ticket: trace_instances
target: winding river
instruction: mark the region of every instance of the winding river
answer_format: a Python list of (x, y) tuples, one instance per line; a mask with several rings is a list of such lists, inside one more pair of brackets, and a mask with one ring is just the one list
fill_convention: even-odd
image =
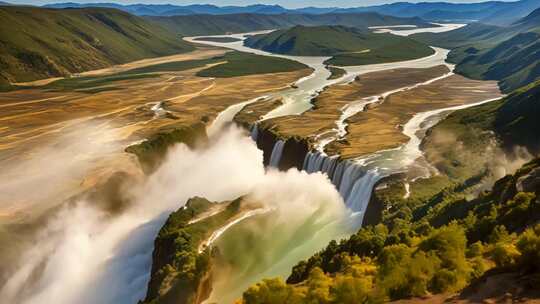
[[(449, 51), (441, 48), (433, 47), (434, 53), (427, 57), (411, 60), (388, 63), (341, 67), (347, 72), (344, 76), (334, 79), (328, 79), (330, 72), (323, 63), (332, 57), (312, 56), (293, 56), (271, 53), (245, 46), (244, 41), (248, 37), (254, 35), (268, 33), (273, 30), (263, 31), (225, 35), (187, 37), (183, 39), (190, 42), (226, 48), (238, 51), (260, 55), (271, 56), (293, 60), (305, 64), (314, 70), (312, 74), (297, 81), (293, 87), (271, 94), (268, 98), (280, 98), (283, 104), (263, 116), (263, 120), (289, 115), (299, 115), (313, 107), (312, 100), (315, 97), (327, 86), (339, 83), (351, 81), (359, 75), (374, 72), (398, 68), (427, 68), (439, 65), (447, 64), (445, 61)], [(459, 25), (453, 24), (447, 25), (441, 24), (440, 26), (431, 28), (420, 28), (412, 30), (405, 30), (411, 34), (426, 31), (433, 31), (435, 28), (438, 32), (449, 31), (465, 25)], [(224, 38), (226, 37), (236, 39), (238, 41), (228, 42), (220, 42), (205, 40), (200, 40), (207, 38)], [(234, 118), (234, 111), (239, 112), (243, 107), (232, 106), (234, 109), (226, 109), (227, 119), (231, 113)], [(400, 33), (400, 30), (391, 30), (393, 34)], [(216, 124), (222, 124), (222, 120), (217, 120)], [(250, 104), (245, 102), (244, 105)], [(379, 30), (383, 30), (382, 26)]]
[[(283, 104), (263, 116), (261, 120), (269, 119), (287, 115), (300, 115), (313, 107), (312, 101), (326, 86), (353, 81), (358, 75), (398, 68), (428, 68), (444, 64), (450, 69), (449, 73), (413, 85), (400, 88), (375, 96), (371, 96), (351, 103), (341, 109), (342, 113), (334, 129), (318, 135), (319, 141), (315, 151), (308, 153), (304, 162), (304, 170), (308, 172), (325, 172), (339, 191), (349, 209), (358, 214), (361, 222), (374, 185), (380, 178), (404, 170), (422, 156), (419, 146), (426, 130), (440, 120), (448, 111), (474, 106), (474, 104), (435, 110), (416, 114), (404, 127), (403, 133), (410, 138), (409, 142), (395, 149), (380, 151), (362, 158), (340, 161), (338, 157), (327, 157), (324, 152), (324, 146), (347, 135), (347, 119), (366, 108), (370, 103), (379, 102), (394, 93), (428, 84), (453, 75), (454, 66), (446, 62), (449, 50), (433, 47), (434, 53), (429, 56), (413, 60), (379, 64), (340, 67), (346, 71), (345, 75), (337, 79), (328, 80), (329, 72), (323, 63), (329, 57), (290, 56), (270, 53), (244, 46), (243, 41), (250, 35), (270, 32), (270, 31), (249, 33), (185, 38), (187, 41), (232, 49), (239, 51), (294, 60), (303, 63), (315, 70), (312, 74), (296, 82), (294, 86), (260, 98), (282, 98)], [(422, 32), (433, 32), (438, 33), (458, 29), (465, 24), (437, 24), (433, 27), (423, 28), (414, 28), (410, 26), (382, 27), (372, 28), (377, 32), (389, 32), (393, 34), (405, 36)], [(252, 100), (227, 108), (214, 122), (212, 128), (230, 121), (246, 105), (257, 100)], [(284, 145), (284, 141), (277, 141), (272, 152), (270, 166), (276, 166), (279, 162)], [(220, 42), (200, 40), (211, 37), (231, 37), (239, 40), (232, 42)], [(252, 130), (252, 138), (256, 139), (258, 130), (255, 126)]]

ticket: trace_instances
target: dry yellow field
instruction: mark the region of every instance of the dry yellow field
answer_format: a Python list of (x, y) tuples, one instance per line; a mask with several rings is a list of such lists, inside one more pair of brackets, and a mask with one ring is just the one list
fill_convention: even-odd
[(349, 119), (348, 133), (346, 140), (332, 143), (328, 147), (329, 153), (339, 153), (344, 158), (351, 158), (375, 152), (380, 150), (394, 148), (406, 142), (409, 138), (402, 133), (401, 127), (417, 113), (454, 106), (468, 104), (501, 96), (497, 83), (493, 81), (476, 81), (458, 75), (454, 75), (426, 85), (409, 90), (396, 93), (388, 96), (384, 102), (373, 107), (364, 112), (359, 113)]
[[(134, 142), (142, 140), (164, 128), (193, 124), (202, 120), (210, 123), (219, 112), (231, 105), (260, 96), (260, 90), (271, 91), (282, 88), (311, 73), (310, 69), (267, 75), (255, 75), (227, 78), (209, 78), (194, 76), (203, 67), (179, 72), (164, 72), (155, 77), (117, 81), (103, 87), (114, 86), (113, 90), (90, 93), (73, 90), (56, 91), (33, 88), (0, 93), (0, 166), (3, 172), (0, 182), (0, 219), (24, 218), (31, 206), (32, 213), (39, 213), (83, 190), (88, 189), (117, 171), (125, 171), (140, 175), (139, 166), (132, 156), (123, 152), (124, 148)], [(204, 48), (199, 52), (146, 60), (98, 71), (84, 73), (90, 75), (104, 75), (129, 69), (171, 61), (201, 59), (223, 54), (225, 50)], [(30, 195), (20, 189), (34, 189)], [(50, 172), (56, 173), (52, 179)]]

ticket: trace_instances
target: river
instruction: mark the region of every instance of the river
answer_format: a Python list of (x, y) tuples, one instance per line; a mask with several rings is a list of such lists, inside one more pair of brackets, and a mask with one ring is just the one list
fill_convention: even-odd
[[(330, 158), (316, 151), (306, 156), (305, 171), (326, 173), (333, 166), (330, 180), (321, 174), (309, 174), (292, 170), (285, 172), (262, 168), (262, 151), (256, 148), (252, 140), (240, 131), (232, 129), (215, 137), (215, 142), (201, 150), (191, 150), (181, 144), (173, 148), (163, 166), (143, 183), (133, 185), (130, 190), (133, 202), (130, 208), (117, 217), (110, 217), (83, 201), (75, 202), (61, 211), (43, 229), (35, 246), (22, 255), (23, 265), (14, 272), (5, 286), (0, 289), (0, 296), (8, 303), (134, 303), (144, 296), (148, 282), (154, 238), (170, 212), (176, 210), (191, 196), (201, 196), (217, 201), (234, 199), (247, 193), (253, 193), (262, 201), (269, 201), (279, 212), (267, 226), (253, 218), (220, 232), (219, 238), (213, 239), (219, 246), (231, 246), (237, 249), (224, 250), (223, 254), (232, 258), (241, 248), (236, 245), (247, 244), (236, 231), (260, 226), (262, 234), (253, 236), (260, 247), (245, 248), (243, 254), (254, 252), (270, 257), (265, 265), (258, 264), (254, 276), (227, 279), (230, 283), (215, 289), (213, 299), (220, 293), (231, 299), (240, 296), (241, 288), (269, 275), (285, 276), (293, 264), (324, 246), (331, 240), (349, 234), (351, 229), (360, 225), (374, 185), (381, 177), (402, 170), (422, 155), (419, 145), (426, 130), (443, 117), (446, 112), (473, 105), (466, 105), (416, 114), (404, 127), (404, 133), (411, 138), (408, 143), (395, 149), (378, 152), (364, 158), (338, 163), (336, 158)], [(299, 61), (313, 68), (314, 72), (308, 77), (298, 80), (294, 87), (231, 106), (220, 114), (209, 129), (210, 134), (222, 128), (246, 105), (257, 100), (284, 97), (284, 105), (268, 113), (263, 120), (284, 115), (299, 115), (313, 107), (311, 101), (325, 86), (350, 80), (359, 74), (401, 67), (429, 67), (443, 64), (448, 51), (436, 48), (433, 55), (420, 59), (386, 64), (346, 67), (347, 74), (340, 79), (328, 80), (330, 73), (322, 64), (328, 57), (304, 57), (277, 55), (244, 47), (241, 41), (226, 43), (196, 41), (202, 43), (258, 54), (281, 57)], [(248, 34), (225, 35), (243, 40)], [(274, 153), (282, 152), (282, 144), (277, 142)], [(257, 256), (251, 256), (251, 262), (258, 263)], [(256, 226), (246, 226), (250, 222)]]

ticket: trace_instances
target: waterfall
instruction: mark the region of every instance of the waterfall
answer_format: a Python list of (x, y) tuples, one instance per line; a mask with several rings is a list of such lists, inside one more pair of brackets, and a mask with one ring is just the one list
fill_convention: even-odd
[(345, 202), (348, 208), (355, 212), (361, 213), (360, 221), (360, 225), (363, 220), (365, 213), (371, 197), (372, 192), (376, 182), (381, 178), (376, 169), (368, 171), (360, 178), (355, 181), (353, 186), (349, 194), (345, 199)]
[(325, 154), (318, 151), (308, 152), (304, 160), (303, 170), (309, 173), (320, 172), (326, 173), (331, 180), (338, 163), (338, 156), (329, 157)]
[(281, 140), (278, 140), (275, 144), (272, 151), (269, 163), (270, 168), (271, 167), (278, 168), (282, 155), (283, 150), (285, 145), (285, 141)]
[(308, 152), (304, 160), (303, 170), (309, 173), (320, 172), (327, 174), (339, 192), (346, 204), (348, 208), (354, 212), (364, 213), (368, 205), (373, 188), (375, 184), (381, 177), (376, 170), (369, 170), (363, 165), (353, 161), (348, 160), (340, 161), (337, 156), (333, 157), (329, 157), (323, 153), (318, 151)]
[(347, 161), (340, 161), (336, 167), (336, 168), (332, 177), (332, 182), (339, 190), (339, 186), (341, 182), (345, 168), (346, 168)]
[(258, 128), (257, 124), (254, 124), (251, 128), (250, 136), (255, 143), (257, 143), (258, 135)]
[(354, 186), (355, 182), (365, 174), (365, 169), (351, 161), (345, 161), (345, 165), (339, 186), (339, 192), (345, 200), (349, 197), (349, 194)]

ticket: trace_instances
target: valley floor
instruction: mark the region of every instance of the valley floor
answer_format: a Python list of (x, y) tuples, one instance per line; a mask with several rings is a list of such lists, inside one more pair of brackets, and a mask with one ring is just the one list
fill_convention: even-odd
[[(224, 54), (226, 50), (213, 48), (205, 48), (191, 53), (145, 60), (101, 70), (84, 73), (84, 77), (96, 77), (104, 80), (87, 87), (85, 78), (81, 78), (80, 88), (63, 87), (43, 88), (35, 87), (0, 93), (0, 120), (2, 124), (0, 131), (0, 165), (3, 169), (0, 190), (3, 194), (0, 199), (2, 223), (29, 217), (31, 209), (32, 217), (52, 207), (55, 203), (73, 195), (82, 189), (88, 189), (117, 171), (138, 172), (138, 167), (123, 150), (132, 143), (141, 141), (160, 131), (186, 126), (202, 121), (211, 122), (219, 112), (229, 106), (287, 86), (310, 73), (309, 69), (265, 75), (254, 75), (225, 78), (199, 77), (196, 73), (205, 68), (217, 65), (214, 63), (176, 72), (165, 71), (158, 74), (144, 74), (140, 77), (120, 79), (107, 79), (107, 75), (121, 73), (133, 69), (180, 61), (202, 60)], [(19, 192), (21, 187), (32, 188), (41, 178), (49, 175), (47, 167), (51, 170), (59, 170), (51, 182), (50, 191), (30, 196)], [(33, 84), (43, 86), (45, 82), (39, 81)], [(76, 159), (68, 159), (73, 154), (79, 155)], [(62, 173), (67, 166), (70, 173)], [(78, 77), (67, 80), (78, 81)], [(24, 177), (33, 176), (32, 180)]]

